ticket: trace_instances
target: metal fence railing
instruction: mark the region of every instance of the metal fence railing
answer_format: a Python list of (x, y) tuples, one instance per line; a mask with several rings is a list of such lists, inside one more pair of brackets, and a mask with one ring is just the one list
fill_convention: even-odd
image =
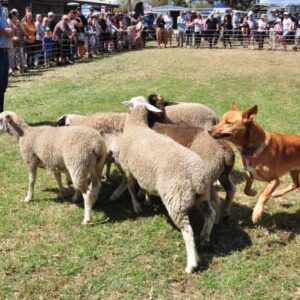
[[(60, 39), (55, 40), (50, 37), (45, 38), (43, 42), (22, 45), (11, 49), (10, 54), (10, 67), (12, 71), (18, 68), (22, 71), (26, 71), (29, 68), (35, 68), (39, 66), (51, 66), (63, 64), (71, 64), (84, 57), (91, 58), (106, 53), (110, 53), (140, 49), (148, 46), (151, 40), (155, 42), (155, 34), (153, 31), (149, 32), (142, 32), (136, 36), (124, 31), (122, 32), (107, 33), (98, 35), (86, 35), (82, 38), (74, 36), (62, 35)], [(188, 32), (180, 34), (176, 29), (172, 35), (172, 45), (184, 47), (207, 48), (219, 47), (224, 48), (234, 48), (281, 49), (286, 50), (289, 44), (289, 49), (299, 50), (300, 46), (300, 27), (299, 29), (286, 33), (270, 31), (266, 32), (253, 31), (249, 33), (244, 33), (240, 30), (205, 30), (201, 32)], [(156, 45), (152, 42), (151, 45)]]

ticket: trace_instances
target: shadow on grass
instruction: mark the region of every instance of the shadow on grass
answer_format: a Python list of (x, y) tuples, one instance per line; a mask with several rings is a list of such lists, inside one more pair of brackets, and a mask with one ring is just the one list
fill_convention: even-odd
[[(232, 205), (231, 218), (226, 220), (221, 220), (219, 224), (214, 225), (211, 235), (211, 241), (209, 246), (204, 248), (200, 246), (200, 233), (204, 224), (204, 220), (197, 210), (193, 210), (190, 214), (190, 218), (197, 244), (197, 249), (201, 262), (199, 267), (199, 271), (207, 270), (211, 263), (213, 257), (225, 257), (236, 251), (240, 251), (253, 245), (250, 237), (246, 230), (250, 228), (253, 229), (257, 226), (252, 223), (251, 219), (252, 211), (251, 207), (234, 202)], [(143, 213), (138, 215), (134, 212), (131, 200), (128, 192), (125, 192), (121, 198), (113, 202), (109, 201), (109, 197), (122, 179), (114, 174), (111, 182), (104, 182), (97, 202), (92, 209), (95, 211), (100, 211), (105, 213), (104, 222), (121, 222), (125, 220), (140, 218), (145, 218), (157, 215), (165, 216), (173, 228), (177, 230), (170, 218), (164, 206), (159, 198), (153, 198), (152, 206), (143, 206)], [(295, 213), (279, 212), (271, 215), (265, 212), (262, 220), (258, 225), (266, 228), (270, 233), (278, 231), (279, 238), (269, 243), (286, 245), (295, 238), (296, 234), (300, 234), (300, 209)], [(58, 194), (58, 189), (45, 189), (46, 191)], [(51, 200), (59, 203), (63, 201), (56, 198)], [(72, 195), (69, 196), (65, 201), (71, 202)], [(83, 208), (82, 200), (77, 206)]]
[(28, 125), (33, 127), (38, 126), (43, 126), (45, 125), (54, 127), (56, 126), (55, 122), (51, 121), (43, 121), (39, 122), (33, 123), (28, 123)]

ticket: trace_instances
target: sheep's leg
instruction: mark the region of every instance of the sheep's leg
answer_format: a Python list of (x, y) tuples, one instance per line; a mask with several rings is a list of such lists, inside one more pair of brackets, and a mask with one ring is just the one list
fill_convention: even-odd
[(190, 224), (189, 218), (188, 215), (171, 207), (170, 203), (179, 202), (175, 200), (177, 199), (173, 199), (173, 201), (163, 201), (170, 216), (175, 225), (180, 229), (184, 240), (187, 254), (187, 265), (185, 269), (186, 274), (187, 273), (192, 273), (198, 266), (198, 257), (195, 243), (193, 230)]
[(28, 203), (29, 202), (33, 200), (34, 187), (36, 179), (37, 171), (37, 166), (35, 165), (31, 166), (28, 166), (29, 176), (29, 187), (27, 195), (24, 201)]
[(72, 202), (77, 203), (81, 201), (81, 192), (77, 189), (75, 187), (75, 192), (72, 198)]
[(226, 218), (230, 216), (230, 212), (233, 199), (235, 194), (236, 188), (234, 184), (232, 183), (230, 174), (222, 175), (219, 179), (226, 193), (225, 201), (224, 202), (222, 212), (224, 217)]
[(64, 187), (62, 183), (61, 177), (61, 173), (57, 171), (55, 171), (54, 174), (56, 180), (59, 188), (59, 197), (60, 199), (64, 199), (67, 195), (67, 191)]
[(216, 213), (215, 220), (214, 219), (214, 224), (218, 224), (220, 221), (221, 211), (222, 206), (222, 202), (217, 192), (213, 186), (211, 186), (211, 204)]
[(70, 189), (72, 184), (72, 180), (70, 175), (68, 171), (66, 171), (65, 174), (68, 187)]
[[(99, 172), (98, 167), (97, 165), (97, 168), (91, 170), (90, 174), (91, 178), (91, 183), (89, 187), (89, 189), (92, 193), (93, 201), (92, 206), (96, 201), (97, 200), (101, 187), (101, 179), (102, 169), (100, 170), (101, 172)], [(103, 166), (102, 167), (103, 169)]]
[(128, 188), (132, 201), (132, 202), (134, 209), (135, 213), (139, 214), (140, 213), (142, 212), (142, 209), (140, 204), (137, 199), (136, 195), (136, 191), (135, 191), (137, 184), (136, 180), (131, 176), (127, 178), (127, 184)]
[(92, 207), (94, 202), (95, 202), (93, 198), (92, 192), (87, 188), (85, 192), (82, 192), (84, 200), (84, 215), (83, 224), (85, 225), (92, 222)]
[(122, 194), (126, 191), (127, 187), (127, 181), (125, 177), (122, 177), (122, 182), (120, 184), (110, 197), (109, 199), (110, 201), (114, 201), (119, 198), (120, 198)]
[(201, 244), (209, 243), (210, 239), (210, 234), (212, 230), (214, 222), (216, 215), (216, 213), (211, 204), (210, 199), (210, 190), (207, 190), (205, 194), (200, 197), (200, 201), (196, 201), (196, 205), (199, 210), (203, 211), (205, 220), (204, 223), (200, 236), (201, 242)]
[(108, 181), (110, 178), (110, 174), (112, 162), (110, 158), (106, 163), (106, 171), (105, 175), (106, 173), (105, 178), (106, 176), (105, 180)]

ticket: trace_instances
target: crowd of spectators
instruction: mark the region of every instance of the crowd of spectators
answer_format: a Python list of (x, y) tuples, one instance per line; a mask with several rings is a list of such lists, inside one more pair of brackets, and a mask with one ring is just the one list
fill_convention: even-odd
[(264, 42), (267, 37), (269, 38), (269, 50), (274, 49), (281, 48), (286, 51), (288, 44), (294, 43), (294, 50), (299, 50), (300, 34), (300, 18), (298, 14), (292, 16), (286, 12), (280, 14), (273, 10), (270, 19), (263, 13), (257, 21), (252, 11), (249, 11), (247, 15), (242, 19), (233, 14), (231, 9), (227, 9), (224, 15), (221, 15), (219, 11), (213, 11), (205, 21), (200, 13), (192, 12), (181, 12), (177, 19), (177, 28), (176, 37), (178, 42), (178, 46), (183, 47), (185, 42), (185, 46), (188, 48), (194, 47), (199, 48), (202, 40), (207, 41), (209, 48), (216, 47), (219, 41), (222, 41), (223, 48), (232, 47), (233, 40), (245, 48), (250, 48), (254, 49), (254, 44), (257, 43), (259, 51), (264, 48)]
[(106, 51), (121, 51), (125, 49), (134, 49), (144, 47), (146, 42), (147, 26), (143, 17), (124, 14), (115, 14), (94, 12), (93, 6), (90, 8), (88, 16), (84, 16), (79, 8), (71, 11), (67, 14), (58, 19), (54, 12), (49, 12), (45, 17), (38, 13), (34, 18), (30, 7), (27, 7), (23, 18), (20, 18), (19, 13), (16, 9), (12, 9), (9, 13), (8, 18), (8, 23), (14, 32), (9, 53), (9, 74), (14, 75), (17, 68), (17, 60), (20, 72), (26, 72), (32, 68), (36, 68), (41, 65), (48, 67), (53, 63), (58, 64), (72, 64), (76, 59), (80, 59), (84, 56), (90, 58)]
[(79, 8), (72, 10), (60, 18), (50, 11), (45, 17), (40, 14), (33, 15), (30, 7), (26, 7), (24, 16), (20, 17), (19, 13), (15, 8), (9, 12), (8, 23), (14, 32), (9, 53), (9, 74), (13, 76), (18, 68), (21, 72), (26, 72), (30, 69), (40, 66), (48, 67), (54, 64), (71, 64), (76, 60), (84, 57), (91, 58), (100, 53), (130, 49), (144, 48), (148, 37), (152, 35), (157, 38), (157, 48), (165, 47), (172, 46), (172, 40), (175, 35), (178, 47), (199, 48), (205, 40), (209, 48), (217, 47), (220, 40), (224, 48), (231, 48), (234, 41), (246, 48), (253, 48), (256, 42), (259, 49), (264, 49), (265, 38), (269, 38), (269, 49), (281, 48), (286, 51), (288, 42), (294, 41), (294, 50), (300, 50), (300, 19), (298, 15), (292, 16), (287, 13), (280, 15), (274, 11), (269, 19), (263, 14), (257, 22), (251, 10), (245, 18), (240, 19), (233, 15), (231, 9), (227, 9), (225, 14), (221, 16), (218, 11), (212, 12), (206, 20), (198, 12), (181, 12), (176, 21), (177, 26), (174, 30), (174, 21), (170, 12), (165, 15), (159, 14), (153, 22), (148, 15), (138, 16), (133, 13), (103, 13), (94, 11), (94, 7), (90, 7), (88, 16), (84, 16)]

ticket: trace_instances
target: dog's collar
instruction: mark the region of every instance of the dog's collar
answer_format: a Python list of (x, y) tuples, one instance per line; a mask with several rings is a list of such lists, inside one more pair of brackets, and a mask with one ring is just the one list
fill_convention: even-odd
[(255, 145), (254, 146), (242, 149), (243, 148), (238, 148), (238, 149), (241, 154), (242, 155), (248, 157), (255, 158), (257, 155), (258, 150), (257, 152), (257, 150), (264, 144), (265, 140), (265, 138), (262, 139)]

